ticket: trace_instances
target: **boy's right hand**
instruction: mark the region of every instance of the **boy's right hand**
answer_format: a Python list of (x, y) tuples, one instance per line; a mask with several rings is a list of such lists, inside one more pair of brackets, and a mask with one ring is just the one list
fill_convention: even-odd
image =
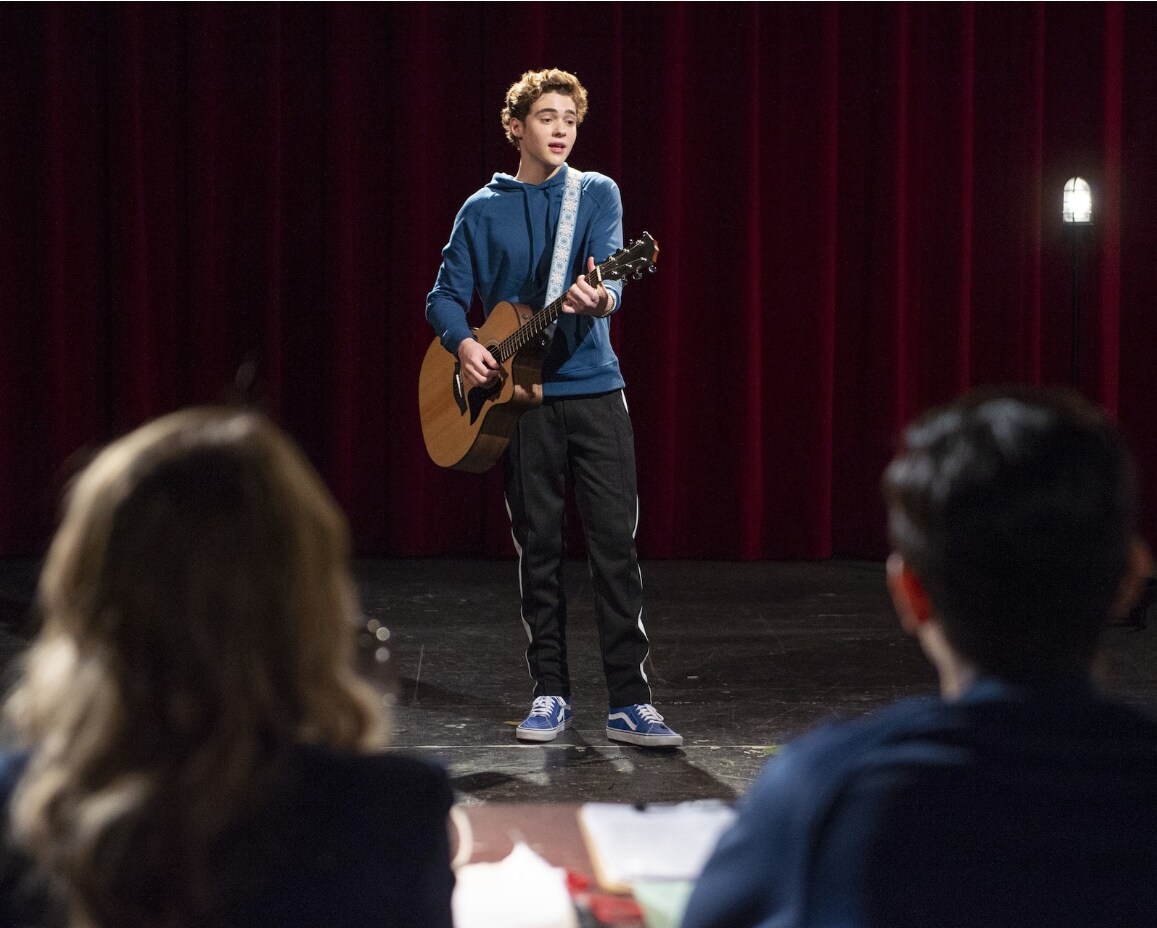
[(473, 337), (463, 340), (458, 350), (458, 356), (464, 392), (467, 392), (477, 386), (490, 384), (499, 378), (500, 367), (490, 352)]

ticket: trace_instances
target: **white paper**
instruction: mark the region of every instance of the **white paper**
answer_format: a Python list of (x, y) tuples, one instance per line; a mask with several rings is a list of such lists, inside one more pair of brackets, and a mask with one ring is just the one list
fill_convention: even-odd
[(613, 891), (621, 891), (640, 881), (694, 880), (698, 877), (723, 832), (735, 819), (734, 809), (718, 801), (697, 801), (671, 804), (650, 805), (641, 809), (633, 805), (592, 803), (584, 804), (579, 811), (580, 824), (601, 885)]

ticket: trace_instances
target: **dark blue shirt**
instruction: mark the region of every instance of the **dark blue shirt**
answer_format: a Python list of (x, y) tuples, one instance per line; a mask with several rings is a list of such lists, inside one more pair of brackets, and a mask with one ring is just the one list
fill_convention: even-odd
[(737, 823), (721, 840), (689, 900), (683, 928), (787, 928), (793, 926), (928, 928), (1015, 926), (1019, 928), (1119, 928), (1157, 925), (1157, 724), (1139, 711), (1097, 698), (1086, 683), (1029, 690), (986, 678), (953, 703), (934, 699), (905, 701), (858, 721), (827, 726), (800, 738), (771, 762), (740, 804)]
[[(216, 905), (196, 926), (245, 926), (249, 928), (360, 928), (371, 925), (413, 928), (451, 928), (451, 898), (454, 882), (450, 864), (447, 818), (453, 797), (445, 771), (415, 759), (390, 755), (363, 755), (313, 747), (294, 748), (277, 782), (266, 792), (267, 802), (227, 832), (214, 848), (211, 861)], [(35, 875), (26, 861), (5, 842), (0, 858), (0, 926), (45, 926), (59, 921), (59, 913), (29, 879)], [(5, 821), (10, 798), (24, 766), (24, 755), (0, 755), (0, 819)]]

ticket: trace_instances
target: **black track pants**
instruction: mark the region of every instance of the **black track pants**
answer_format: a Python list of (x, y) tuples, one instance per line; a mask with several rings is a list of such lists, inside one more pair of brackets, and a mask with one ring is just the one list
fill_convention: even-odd
[(566, 598), (563, 586), (565, 494), (569, 474), (585, 534), (603, 662), (611, 707), (652, 701), (643, 665), (648, 653), (648, 640), (642, 623), (642, 585), (634, 538), (638, 515), (633, 433), (622, 390), (594, 396), (550, 399), (521, 416), (505, 458), (505, 491), (519, 563), (523, 622), (530, 642), (525, 656), (535, 685), (534, 694), (571, 697), (566, 645)]

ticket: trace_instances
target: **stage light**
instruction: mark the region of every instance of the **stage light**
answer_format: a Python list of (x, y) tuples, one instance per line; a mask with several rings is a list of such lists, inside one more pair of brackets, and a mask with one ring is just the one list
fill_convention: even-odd
[(1065, 224), (1084, 225), (1090, 225), (1092, 221), (1092, 196), (1090, 187), (1087, 181), (1079, 177), (1073, 177), (1066, 181), (1063, 192), (1063, 205), (1062, 216)]

